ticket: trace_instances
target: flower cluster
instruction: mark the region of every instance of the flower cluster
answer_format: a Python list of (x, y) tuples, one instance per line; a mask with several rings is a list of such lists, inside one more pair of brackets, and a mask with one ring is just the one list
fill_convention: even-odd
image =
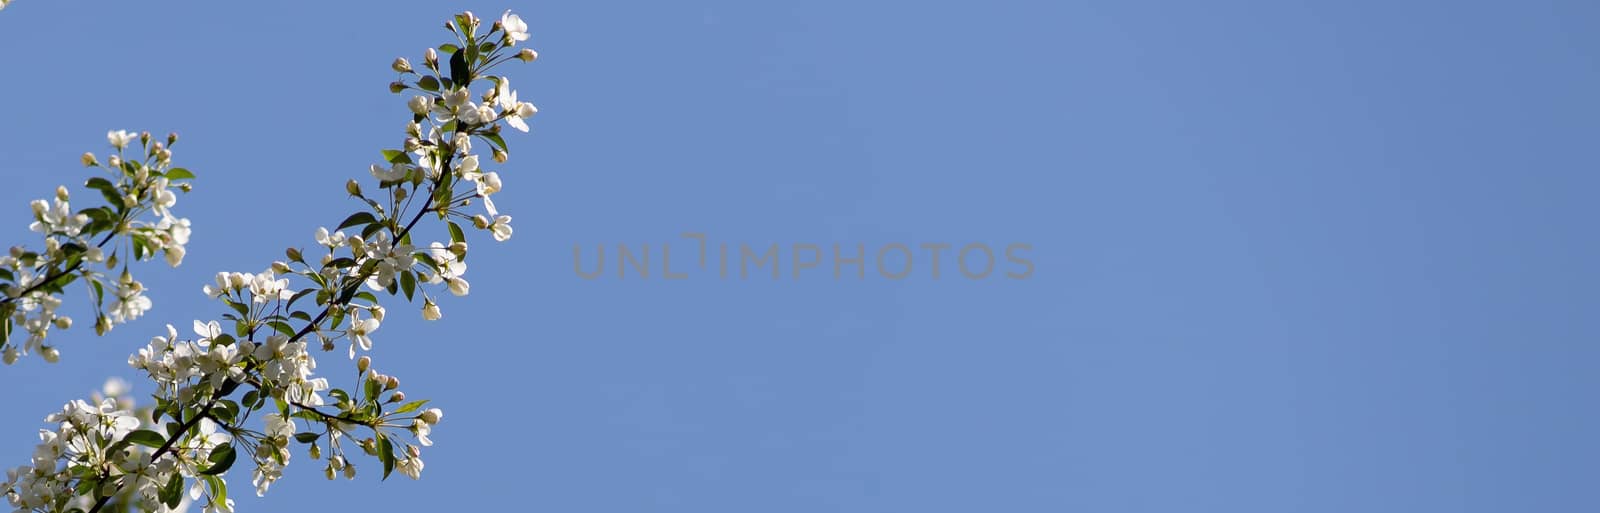
[[(93, 153), (85, 153), (81, 160), (85, 166), (104, 169), (108, 175), (91, 177), (84, 186), (98, 193), (106, 204), (75, 210), (66, 187), (58, 187), (53, 198), (32, 201), (32, 231), (44, 236), (42, 251), (16, 246), (0, 258), (0, 362), (12, 364), (25, 354), (36, 354), (53, 363), (59, 358), (59, 350), (45, 342), (51, 328), (68, 329), (73, 319), (57, 313), (65, 286), (81, 279), (93, 299), (96, 315), (95, 330), (102, 334), (115, 325), (137, 319), (152, 307), (143, 284), (134, 278), (127, 262), (149, 260), (160, 254), (175, 268), (182, 262), (191, 231), (189, 220), (173, 215), (178, 191), (188, 192), (193, 174), (185, 168), (171, 167), (172, 147), (178, 139), (173, 133), (163, 142), (153, 140), (148, 132), (137, 134), (119, 130), (106, 134), (114, 152), (106, 156), (104, 165)], [(121, 271), (115, 279), (108, 278), (94, 264), (102, 264), (106, 270), (116, 269), (121, 262)], [(20, 327), (27, 337), (19, 343), (13, 341), (13, 332)], [(140, 147), (130, 151), (136, 140)]]
[[(428, 49), (424, 58), (433, 74), (417, 74), (403, 58), (393, 68), (415, 78), (397, 88), (425, 91), (413, 101), (403, 150), (384, 150), (385, 163), (371, 167), (382, 195), (370, 198), (353, 179), (345, 189), (365, 205), (334, 228), (317, 228), (314, 238), (321, 254), (308, 258), (305, 249), (288, 247), (286, 257), (258, 273), (222, 272), (201, 291), (229, 309), (219, 320), (194, 320), (191, 335), (182, 336), (172, 325), (129, 358), (129, 364), (144, 373), (156, 388), (148, 420), (128, 421), (124, 405), (69, 404), (70, 412), (50, 418), (78, 419), (42, 436), (69, 441), (66, 450), (41, 449), (30, 465), (12, 470), (0, 490), (19, 509), (98, 512), (115, 499), (151, 510), (176, 507), (185, 500), (202, 501), (207, 511), (233, 511), (225, 477), (241, 453), (252, 463), (251, 482), (259, 496), (281, 477), (296, 444), (304, 446), (311, 459), (323, 460), (327, 478), (356, 476), (355, 450), (377, 458), (385, 478), (395, 471), (414, 479), (423, 471), (422, 447), (432, 446), (431, 432), (444, 413), (423, 400), (407, 400), (398, 378), (375, 370), (369, 352), (386, 313), (378, 294), (422, 300), (422, 317), (432, 321), (442, 316), (430, 288), (463, 297), (471, 288), (465, 277), (468, 246), (460, 219), (500, 240), (511, 237), (510, 217), (499, 214), (489, 197), (503, 187), (499, 173), (482, 169), (472, 142), (485, 140), (495, 162), (504, 163), (510, 152), (499, 134), (501, 122), (522, 130), (535, 108), (518, 100), (507, 79), (487, 72), (512, 57), (531, 62), (536, 53), (510, 49), (528, 38), (526, 23), (508, 12), (486, 32), (477, 17), (466, 11), (448, 24), (457, 41), (437, 48), (451, 55), (449, 76), (440, 73), (436, 49)], [(340, 389), (318, 374), (315, 350), (332, 351), (343, 341), (358, 373), (354, 385)], [(439, 239), (419, 246), (421, 220), (432, 217), (441, 222)], [(473, 82), (493, 85), (483, 92), (481, 104), (470, 101)], [(469, 214), (463, 210), (476, 200), (483, 202), (486, 214)]]
[(196, 435), (177, 442), (166, 450), (183, 457), (155, 460), (152, 448), (162, 442), (148, 409), (137, 411), (131, 398), (127, 396), (128, 384), (113, 377), (89, 400), (74, 400), (44, 419), (56, 427), (52, 430), (41, 430), (30, 464), (8, 470), (3, 484), (9, 503), (19, 510), (60, 511), (88, 511), (100, 496), (115, 498), (117, 503), (137, 506), (146, 511), (155, 511), (167, 503), (175, 506), (183, 499), (198, 499), (205, 493), (199, 482), (185, 496), (180, 489), (182, 472), (204, 472), (197, 466), (215, 456), (232, 441), (229, 435), (219, 432), (216, 424), (208, 421), (199, 426)]

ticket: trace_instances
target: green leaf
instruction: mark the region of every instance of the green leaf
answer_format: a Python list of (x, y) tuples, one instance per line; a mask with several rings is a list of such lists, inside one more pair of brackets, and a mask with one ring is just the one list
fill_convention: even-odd
[(180, 503), (183, 495), (182, 490), (183, 479), (182, 474), (175, 471), (169, 480), (160, 490), (158, 494), (159, 501), (168, 508), (176, 508)]
[(221, 419), (226, 423), (233, 423), (233, 422), (240, 410), (239, 404), (230, 400), (220, 400), (217, 404), (211, 411), (212, 415)]
[(202, 475), (198, 477), (205, 482), (208, 490), (213, 502), (217, 504), (227, 504), (227, 491), (226, 482), (220, 478), (208, 475)]
[(159, 448), (166, 442), (166, 438), (154, 431), (142, 429), (131, 432), (124, 438), (129, 442), (154, 448)]
[(400, 284), (408, 301), (413, 300), (414, 293), (416, 286), (416, 282), (414, 274), (409, 271), (400, 272)]
[(387, 437), (380, 437), (378, 452), (384, 468), (383, 481), (391, 474), (395, 465), (395, 459), (392, 444)]
[(488, 133), (486, 134), (481, 134), (481, 136), (500, 148), (502, 150), (508, 151), (505, 140), (500, 135), (493, 133)]
[(417, 86), (424, 90), (432, 92), (438, 92), (440, 87), (439, 79), (433, 76), (430, 75), (424, 76), (417, 81)]
[(434, 272), (438, 272), (439, 268), (439, 264), (427, 253), (417, 253), (413, 255), (416, 260), (422, 262), (430, 268)]
[(461, 228), (453, 221), (448, 222), (448, 227), (452, 242), (464, 242), (464, 235)]
[(390, 149), (386, 149), (381, 151), (385, 160), (391, 164), (401, 162), (409, 164), (414, 162), (405, 151)]
[(287, 323), (280, 321), (273, 321), (268, 324), (277, 332), (286, 336), (293, 337), (297, 332)]
[(308, 432), (301, 432), (294, 435), (296, 440), (301, 443), (311, 443), (316, 441), (322, 435), (318, 433)]
[(353, 226), (373, 223), (377, 221), (375, 217), (369, 212), (358, 212), (348, 217), (335, 229), (340, 230)]
[(170, 180), (192, 179), (196, 177), (192, 172), (185, 168), (173, 168), (168, 170), (165, 175)]
[(405, 403), (405, 404), (390, 413), (398, 415), (411, 412), (417, 410), (429, 401), (425, 399), (422, 399)]
[(106, 179), (102, 177), (93, 177), (86, 181), (86, 187), (99, 190), (106, 199), (109, 205), (119, 211), (124, 208), (122, 204), (121, 195), (116, 186)]
[(208, 459), (213, 465), (205, 470), (201, 471), (201, 474), (208, 475), (218, 475), (228, 470), (236, 459), (237, 455), (232, 445), (224, 445), (213, 450)]
[(345, 309), (341, 308), (337, 309), (334, 309), (332, 314), (329, 317), (328, 329), (333, 330), (339, 329), (346, 315), (345, 313)]
[(97, 305), (103, 304), (103, 299), (104, 289), (102, 283), (97, 279), (91, 279), (90, 283), (95, 292)]
[[(292, 307), (295, 301), (309, 294), (313, 293), (318, 290), (314, 288), (307, 288), (302, 290), (301, 290), (292, 295), (287, 304), (287, 305)], [(309, 321), (309, 315), (305, 320)]]
[(460, 48), (453, 44), (444, 44), (438, 47), (441, 53), (448, 54), (455, 52)]

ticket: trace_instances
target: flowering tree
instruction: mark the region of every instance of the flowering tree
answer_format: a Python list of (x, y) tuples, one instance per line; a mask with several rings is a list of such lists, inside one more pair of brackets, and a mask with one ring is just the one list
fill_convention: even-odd
[[(536, 107), (518, 100), (508, 78), (490, 73), (509, 60), (535, 61), (535, 51), (514, 48), (529, 38), (525, 22), (508, 11), (488, 27), (469, 11), (446, 22), (454, 41), (425, 50), (420, 70), (402, 57), (391, 65), (400, 76), (390, 91), (412, 94), (402, 148), (382, 150), (384, 162), (370, 167), (377, 184), (370, 194), (354, 179), (345, 188), (362, 206), (331, 228), (317, 228), (314, 249), (287, 248), (286, 258), (257, 273), (223, 272), (203, 292), (226, 307), (218, 320), (194, 320), (190, 336), (170, 326), (127, 360), (153, 382), (153, 403), (139, 408), (116, 382), (88, 400), (75, 400), (49, 416), (30, 463), (8, 471), (0, 489), (16, 511), (89, 512), (134, 508), (164, 512), (191, 500), (210, 511), (233, 511), (227, 481), (241, 459), (249, 461), (255, 493), (264, 494), (291, 460), (291, 446), (302, 445), (311, 459), (322, 460), (326, 477), (356, 477), (355, 452), (374, 457), (384, 479), (395, 471), (416, 479), (424, 468), (421, 452), (442, 412), (402, 393), (398, 378), (380, 373), (366, 354), (386, 313), (381, 296), (421, 302), (421, 316), (432, 321), (442, 316), (432, 293), (466, 294), (467, 226), (502, 242), (512, 236), (511, 217), (499, 213), (490, 197), (502, 188), (499, 174), (486, 169), (474, 147), (502, 164), (510, 157), (501, 123), (525, 132)], [(16, 249), (0, 260), (7, 364), (28, 353), (55, 362), (61, 353), (43, 341), (51, 326), (65, 330), (72, 320), (53, 313), (73, 280), (87, 283), (95, 303), (97, 333), (141, 315), (151, 306), (127, 263), (163, 255), (172, 266), (181, 262), (189, 233), (187, 221), (173, 216), (174, 188), (187, 192), (191, 172), (170, 165), (174, 135), (153, 144), (149, 135), (114, 131), (107, 136), (116, 152), (104, 160), (86, 153), (84, 163), (108, 172), (85, 185), (100, 192), (107, 204), (73, 212), (65, 188), (58, 189), (54, 203), (34, 201), (34, 230), (45, 236), (43, 251)], [(342, 348), (359, 377), (344, 389), (317, 375), (316, 353)], [(120, 265), (120, 277), (112, 282), (94, 268)], [(28, 338), (18, 347), (10, 330), (21, 325)], [(137, 138), (139, 157), (124, 154)], [(113, 290), (110, 305), (102, 308), (106, 288)]]

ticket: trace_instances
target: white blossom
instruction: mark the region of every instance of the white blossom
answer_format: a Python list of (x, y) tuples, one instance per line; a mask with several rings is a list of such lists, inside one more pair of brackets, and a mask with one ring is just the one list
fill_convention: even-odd
[(527, 24), (517, 15), (513, 14), (508, 9), (501, 17), (500, 23), (507, 37), (511, 41), (510, 45), (516, 42), (526, 41), (529, 37)]
[(137, 138), (137, 134), (132, 133), (125, 130), (116, 130), (107, 132), (107, 138), (109, 143), (118, 150), (124, 149), (133, 139)]

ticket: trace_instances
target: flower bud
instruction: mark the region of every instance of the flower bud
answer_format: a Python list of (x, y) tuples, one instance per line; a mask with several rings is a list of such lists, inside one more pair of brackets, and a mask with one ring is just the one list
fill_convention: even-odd
[(54, 319), (54, 323), (57, 328), (64, 330), (70, 328), (72, 324), (72, 318), (65, 316), (61, 316)]
[(417, 115), (427, 115), (431, 106), (432, 102), (430, 98), (423, 96), (414, 96), (409, 100), (407, 105), (410, 111)]
[(405, 83), (401, 81), (394, 81), (389, 86), (389, 91), (392, 93), (399, 93), (403, 91), (406, 87)]
[(39, 353), (48, 363), (57, 363), (60, 355), (59, 351), (53, 347), (45, 346), (40, 349)]
[(385, 390), (392, 390), (398, 387), (400, 383), (399, 379), (394, 376), (388, 376), (385, 385)]
[(492, 156), (493, 160), (498, 163), (505, 163), (508, 159), (508, 153), (503, 150), (499, 149), (494, 149)]
[(404, 401), (406, 396), (403, 392), (399, 391), (395, 391), (391, 396), (387, 402), (394, 403), (399, 403)]
[(109, 157), (108, 162), (111, 167), (121, 169), (122, 161), (120, 157), (121, 156), (113, 155)]
[(425, 299), (425, 303), (422, 311), (422, 315), (425, 320), (431, 321), (440, 319), (442, 316), (441, 312), (437, 304), (430, 299)]
[(331, 465), (331, 464), (325, 468), (324, 474), (327, 480), (334, 480), (337, 474)]
[(482, 214), (478, 214), (473, 217), (473, 223), (476, 228), (481, 229), (485, 229), (490, 225), (490, 221)]
[(345, 188), (348, 194), (354, 197), (363, 197), (359, 183), (353, 179), (347, 181)]
[(69, 197), (69, 193), (67, 189), (63, 186), (59, 186), (56, 190), (56, 197), (58, 200), (63, 202), (68, 201)]
[(90, 167), (97, 166), (98, 162), (94, 154), (89, 152), (85, 152), (81, 157), (82, 164), (86, 167)]
[(356, 472), (355, 465), (347, 463), (343, 469), (343, 473), (347, 480), (352, 480), (356, 477)]
[(160, 149), (156, 154), (158, 160), (162, 162), (168, 162), (171, 160), (172, 152), (167, 149)]
[(361, 440), (360, 445), (364, 452), (375, 455), (377, 450), (375, 440), (371, 438), (368, 438)]
[(429, 408), (420, 414), (420, 419), (429, 424), (437, 424), (442, 418), (442, 410), (438, 408)]
[(357, 361), (358, 373), (364, 373), (370, 368), (371, 360), (370, 356), (361, 356)]
[(315, 459), (320, 459), (321, 453), (320, 446), (316, 443), (312, 443), (309, 447), (309, 454), (310, 458)]
[(97, 318), (95, 329), (97, 335), (102, 335), (111, 329), (111, 322), (109, 318), (102, 315)]
[(518, 53), (517, 58), (525, 62), (534, 62), (538, 57), (538, 53), (534, 50), (530, 48), (524, 48)]
[(370, 308), (370, 312), (373, 318), (378, 321), (382, 322), (387, 310), (381, 306), (375, 305)]
[(273, 272), (279, 274), (287, 274), (293, 271), (290, 268), (286, 263), (279, 261), (274, 261), (271, 265)]
[(175, 132), (170, 132), (167, 137), (167, 145), (172, 146), (178, 139), (178, 134)]
[(391, 66), (394, 71), (401, 73), (405, 73), (412, 72), (412, 67), (408, 60), (403, 57), (400, 57), (394, 60)]
[(434, 48), (430, 47), (425, 50), (424, 54), (425, 64), (431, 68), (436, 68), (438, 64), (437, 54)]
[(147, 131), (142, 131), (139, 137), (142, 145), (148, 145), (150, 138), (150, 133)]
[(285, 253), (288, 259), (292, 261), (299, 262), (303, 262), (303, 256), (301, 252), (298, 248), (290, 247), (285, 249)]

